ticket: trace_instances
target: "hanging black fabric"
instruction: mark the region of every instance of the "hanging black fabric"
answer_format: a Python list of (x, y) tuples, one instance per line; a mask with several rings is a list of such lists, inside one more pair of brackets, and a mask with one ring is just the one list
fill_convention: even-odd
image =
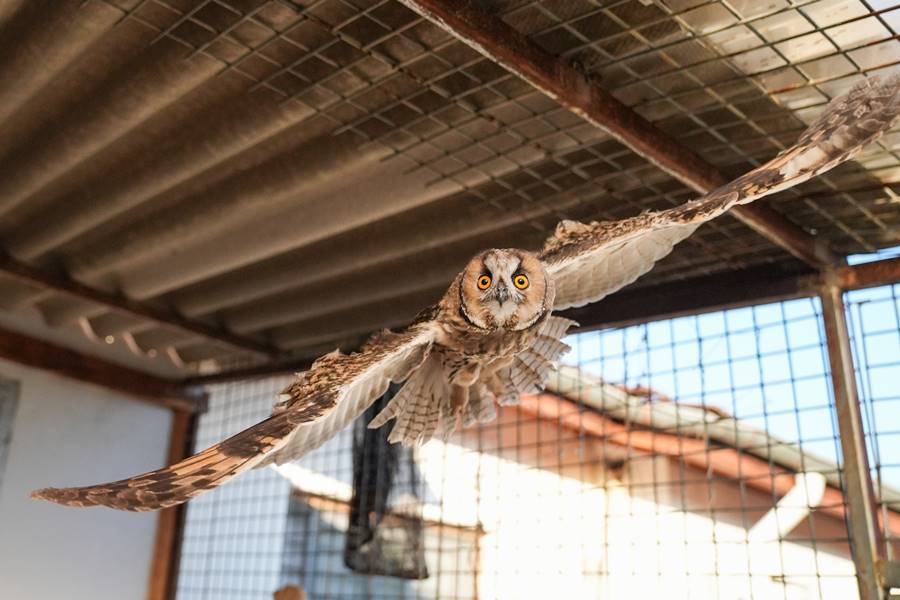
[(423, 579), (429, 577), (424, 554), (424, 523), (421, 517), (421, 488), (412, 450), (400, 444), (389, 444), (387, 440), (392, 422), (378, 429), (369, 429), (366, 425), (382, 410), (401, 386), (391, 386), (387, 393), (370, 407), (354, 425), (353, 440), (353, 488), (344, 557), (346, 567), (363, 574), (392, 576), (408, 579)]

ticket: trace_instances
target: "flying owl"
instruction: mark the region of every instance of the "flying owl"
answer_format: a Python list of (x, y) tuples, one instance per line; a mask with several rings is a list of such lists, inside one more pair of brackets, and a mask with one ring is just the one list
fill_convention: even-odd
[(436, 305), (422, 311), (408, 328), (400, 332), (385, 331), (372, 337), (358, 352), (346, 355), (336, 351), (320, 358), (285, 390), (269, 418), (175, 465), (121, 481), (87, 487), (38, 490), (32, 496), (71, 506), (104, 505), (122, 510), (147, 511), (179, 504), (220, 485), (249, 468), (292, 461), (318, 447), (357, 418), (394, 382), (405, 382), (403, 388), (368, 426), (377, 428), (393, 420), (389, 441), (418, 445), (437, 435), (448, 437), (459, 425), (492, 420), (496, 405), (516, 404), (521, 394), (542, 390), (555, 362), (569, 349), (561, 340), (574, 322), (551, 313), (595, 302), (637, 279), (704, 223), (732, 208), (803, 182), (847, 160), (891, 127), (900, 112), (900, 78), (882, 83), (869, 79), (834, 101), (802, 135), (796, 145), (774, 159), (701, 198), (662, 212), (648, 212), (621, 221), (588, 223), (561, 222), (540, 252), (512, 249), (489, 249), (471, 259)]

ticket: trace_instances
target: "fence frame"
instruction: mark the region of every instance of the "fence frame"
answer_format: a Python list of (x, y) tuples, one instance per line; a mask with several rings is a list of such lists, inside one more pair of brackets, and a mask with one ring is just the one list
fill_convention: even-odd
[(879, 580), (878, 565), (885, 553), (876, 517), (877, 511), (867, 451), (849, 332), (846, 320), (846, 310), (843, 300), (844, 291), (837, 282), (833, 272), (824, 274), (826, 281), (819, 294), (822, 305), (822, 313), (842, 454), (842, 482), (848, 506), (848, 530), (861, 600), (880, 600), (886, 596), (885, 584)]

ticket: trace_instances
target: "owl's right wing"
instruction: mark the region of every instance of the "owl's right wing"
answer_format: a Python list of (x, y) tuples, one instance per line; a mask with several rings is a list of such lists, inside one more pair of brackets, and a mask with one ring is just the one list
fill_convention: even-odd
[(861, 82), (848, 93), (832, 101), (821, 116), (802, 134), (797, 144), (767, 163), (698, 199), (668, 210), (645, 213), (625, 220), (584, 224), (566, 220), (559, 224), (554, 235), (547, 240), (540, 257), (556, 283), (555, 309), (560, 310), (595, 302), (629, 284), (650, 270), (656, 262), (670, 253), (674, 245), (687, 238), (701, 225), (740, 204), (746, 204), (764, 196), (794, 186), (828, 170), (854, 156), (865, 146), (879, 137), (895, 123), (900, 112), (900, 78), (894, 77), (883, 83), (874, 78)]
[(272, 462), (282, 463), (301, 456), (320, 445), (358, 417), (378, 398), (384, 394), (391, 381), (403, 381), (425, 361), (434, 340), (434, 329), (430, 321), (422, 321), (399, 333), (386, 331), (376, 335), (357, 352), (347, 355), (336, 351), (317, 360), (307, 372), (298, 375), (298, 379), (283, 392), (281, 402), (270, 417), (236, 435), (174, 465), (121, 481), (78, 488), (46, 488), (32, 493), (33, 497), (78, 507), (101, 505), (123, 510), (138, 511), (154, 510), (182, 503), (224, 483), (243, 471)]

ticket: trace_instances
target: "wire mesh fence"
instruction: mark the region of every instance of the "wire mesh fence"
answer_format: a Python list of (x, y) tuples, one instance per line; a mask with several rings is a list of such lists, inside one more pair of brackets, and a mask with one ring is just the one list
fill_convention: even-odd
[[(262, 598), (276, 589), (281, 573), (281, 557), (287, 525), (285, 516), (290, 494), (290, 485), (275, 473), (267, 470), (252, 471), (215, 494), (208, 495), (189, 505), (184, 527), (177, 584), (177, 597), (192, 598)], [(211, 388), (209, 409), (198, 421), (194, 448), (205, 448), (269, 415), (279, 383), (287, 382), (288, 377), (217, 386)]]
[[(359, 482), (354, 476), (354, 431), (350, 428), (298, 462), (254, 472), (189, 504), (177, 588), (177, 598), (267, 598), (282, 585), (300, 585), (311, 598), (524, 598), (561, 594), (573, 598), (620, 597), (847, 599), (858, 595), (841, 475), (841, 454), (818, 299), (802, 298), (569, 336), (573, 349), (545, 392), (500, 409), (496, 421), (462, 430), (445, 442), (434, 440), (415, 450), (410, 470), (400, 470), (375, 523), (402, 532), (417, 524), (425, 572), (388, 576), (348, 567), (347, 555)], [(897, 427), (900, 285), (848, 293), (848, 307), (868, 435), (871, 466), (890, 558), (896, 557), (900, 516), (900, 432)], [(200, 419), (198, 450), (262, 418), (289, 377), (221, 384), (211, 388), (210, 411)], [(378, 560), (396, 559), (396, 536), (375, 548)]]
[(900, 286), (894, 285), (850, 293), (848, 307), (858, 370), (860, 397), (863, 409), (874, 488), (879, 503), (881, 520), (885, 523), (886, 556), (888, 560), (897, 560), (900, 549), (900, 531), (889, 516), (900, 510), (900, 497), (896, 492), (900, 483), (900, 419), (897, 412), (900, 407), (900, 388), (897, 384), (900, 373)]
[[(548, 391), (501, 410), (496, 421), (418, 448), (410, 469), (398, 470), (384, 498), (360, 489), (358, 441), (349, 429), (297, 463), (260, 470), (189, 504), (177, 588), (178, 598), (266, 598), (284, 584), (300, 584), (312, 598), (524, 598), (564, 594), (570, 597), (853, 598), (857, 592), (842, 484), (841, 457), (819, 301), (808, 298), (575, 335), (566, 368), (552, 378)], [(393, 0), (237, 1), (105, 0), (124, 9), (123, 19), (151, 28), (158, 43), (173, 43), (221, 63), (220, 75), (240, 78), (247, 93), (275, 103), (303, 105), (311, 113), (304, 126), (384, 146), (387, 156), (409, 164), (403, 175), (426, 172), (431, 185), (448, 184), (468, 223), (489, 223), (523, 245), (536, 245), (559, 218), (613, 219), (684, 202), (693, 192), (628, 149)], [(828, 101), (865, 75), (895, 72), (900, 61), (900, 8), (891, 2), (814, 0), (760, 2), (684, 0), (538, 2), (509, 0), (479, 4), (554, 55), (575, 64), (591, 80), (727, 174), (740, 172), (785, 148)], [(899, 327), (896, 286), (847, 295), (872, 467), (889, 557), (895, 557), (900, 521), (900, 432), (896, 423)], [(869, 251), (897, 243), (896, 178), (899, 166), (894, 133), (850, 165), (773, 201), (775, 208), (792, 201), (789, 214), (843, 253)], [(728, 267), (790, 262), (786, 253), (734, 220), (706, 226), (654, 270), (652, 282), (709, 273)], [(199, 420), (198, 449), (215, 442), (266, 416), (286, 377), (218, 385), (211, 389), (210, 411)], [(397, 576), (378, 575), (366, 560), (374, 556)], [(366, 559), (347, 557), (350, 544), (366, 546)], [(360, 517), (379, 530), (359, 540)], [(377, 511), (360, 508), (363, 501), (384, 504)]]

